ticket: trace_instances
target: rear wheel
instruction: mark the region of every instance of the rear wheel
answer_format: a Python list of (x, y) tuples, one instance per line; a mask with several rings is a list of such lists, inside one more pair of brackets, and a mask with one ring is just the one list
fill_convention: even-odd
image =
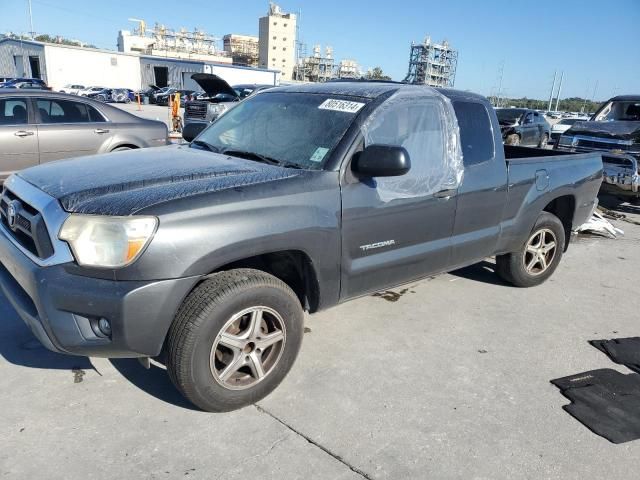
[(170, 329), (167, 342), (167, 368), (172, 381), (184, 396), (203, 410), (218, 412), (234, 410), (257, 402), (273, 391), (291, 369), (301, 345), (303, 332), (303, 310), (294, 292), (282, 281), (261, 271), (249, 269), (238, 269), (217, 274), (199, 285), (184, 301)]
[(565, 233), (563, 224), (556, 216), (548, 212), (541, 212), (530, 235), (519, 251), (514, 252), (496, 257), (496, 270), (499, 276), (509, 283), (519, 287), (531, 287), (541, 284), (551, 276), (561, 260), (565, 245)]
[(549, 135), (546, 133), (544, 133), (542, 137), (538, 146), (540, 148), (545, 148), (547, 145), (549, 141)]

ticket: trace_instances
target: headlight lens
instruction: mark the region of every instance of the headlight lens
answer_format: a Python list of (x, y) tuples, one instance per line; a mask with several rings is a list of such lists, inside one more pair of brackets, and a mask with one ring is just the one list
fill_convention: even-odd
[(76, 260), (79, 265), (106, 268), (118, 268), (131, 264), (137, 259), (151, 239), (156, 229), (158, 221), (156, 217), (113, 217), (73, 214), (64, 223), (59, 234), (59, 238), (69, 243)]

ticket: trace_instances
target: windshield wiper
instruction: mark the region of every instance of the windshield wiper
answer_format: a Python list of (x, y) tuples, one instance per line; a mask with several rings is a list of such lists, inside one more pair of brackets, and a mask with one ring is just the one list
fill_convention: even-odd
[(207, 150), (211, 151), (215, 153), (219, 153), (220, 149), (217, 147), (204, 141), (200, 140), (193, 140), (190, 145), (195, 145), (199, 147), (201, 147)]
[(279, 160), (260, 154), (256, 152), (247, 151), (230, 149), (225, 149), (220, 152), (221, 153), (232, 156), (236, 156), (242, 158), (253, 160), (271, 165), (284, 166), (283, 162)]

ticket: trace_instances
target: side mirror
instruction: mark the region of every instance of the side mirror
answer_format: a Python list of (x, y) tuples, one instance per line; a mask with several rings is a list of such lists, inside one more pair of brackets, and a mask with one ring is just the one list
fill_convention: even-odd
[(352, 162), (352, 171), (358, 174), (369, 177), (383, 177), (400, 176), (405, 174), (409, 171), (411, 166), (409, 154), (405, 148), (400, 146), (380, 145), (371, 145), (355, 155)]
[(195, 122), (191, 122), (193, 123), (189, 123), (183, 127), (182, 136), (185, 141), (190, 142), (194, 140), (208, 125), (207, 123)]

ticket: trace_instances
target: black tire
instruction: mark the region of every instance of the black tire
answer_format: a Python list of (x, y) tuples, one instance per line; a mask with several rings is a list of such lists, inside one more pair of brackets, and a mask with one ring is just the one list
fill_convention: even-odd
[(538, 146), (538, 148), (545, 148), (549, 141), (549, 135), (546, 133), (544, 133)]
[(505, 140), (505, 144), (509, 145), (518, 146), (520, 145), (521, 139), (519, 135), (517, 134), (511, 134), (507, 136)]
[[(300, 301), (288, 285), (271, 275), (252, 269), (237, 269), (216, 274), (199, 285), (190, 293), (181, 306), (170, 328), (167, 340), (167, 368), (171, 379), (176, 387), (187, 399), (205, 411), (220, 412), (235, 410), (257, 402), (272, 392), (286, 376), (296, 359), (302, 342), (304, 323), (304, 316)], [(279, 347), (278, 356), (261, 379), (257, 380), (248, 363), (239, 368), (232, 375), (242, 376), (251, 386), (240, 386), (240, 390), (229, 388), (223, 384), (216, 366), (222, 343), (222, 334), (228, 332), (227, 324), (243, 312), (259, 306), (280, 315), (284, 339), (271, 348)], [(252, 344), (257, 356), (272, 355), (276, 350), (261, 349)], [(235, 362), (236, 356), (243, 357), (245, 350), (229, 350), (233, 358), (227, 366)], [(236, 322), (245, 322), (245, 317), (241, 316)]]
[[(548, 279), (554, 272), (561, 260), (565, 246), (565, 231), (562, 222), (554, 215), (548, 212), (541, 212), (530, 234), (522, 246), (518, 251), (502, 255), (496, 256), (496, 272), (501, 278), (517, 287), (531, 287), (539, 285)], [(540, 242), (540, 255), (544, 260), (529, 251), (527, 247), (536, 248), (538, 241), (536, 235), (543, 235)], [(553, 252), (542, 253), (543, 249), (542, 245), (546, 242), (554, 241), (555, 245)], [(527, 265), (531, 266), (536, 261), (530, 270)]]
[(111, 150), (111, 152), (125, 151), (133, 149), (131, 147), (125, 146), (120, 146), (122, 147), (117, 147)]

